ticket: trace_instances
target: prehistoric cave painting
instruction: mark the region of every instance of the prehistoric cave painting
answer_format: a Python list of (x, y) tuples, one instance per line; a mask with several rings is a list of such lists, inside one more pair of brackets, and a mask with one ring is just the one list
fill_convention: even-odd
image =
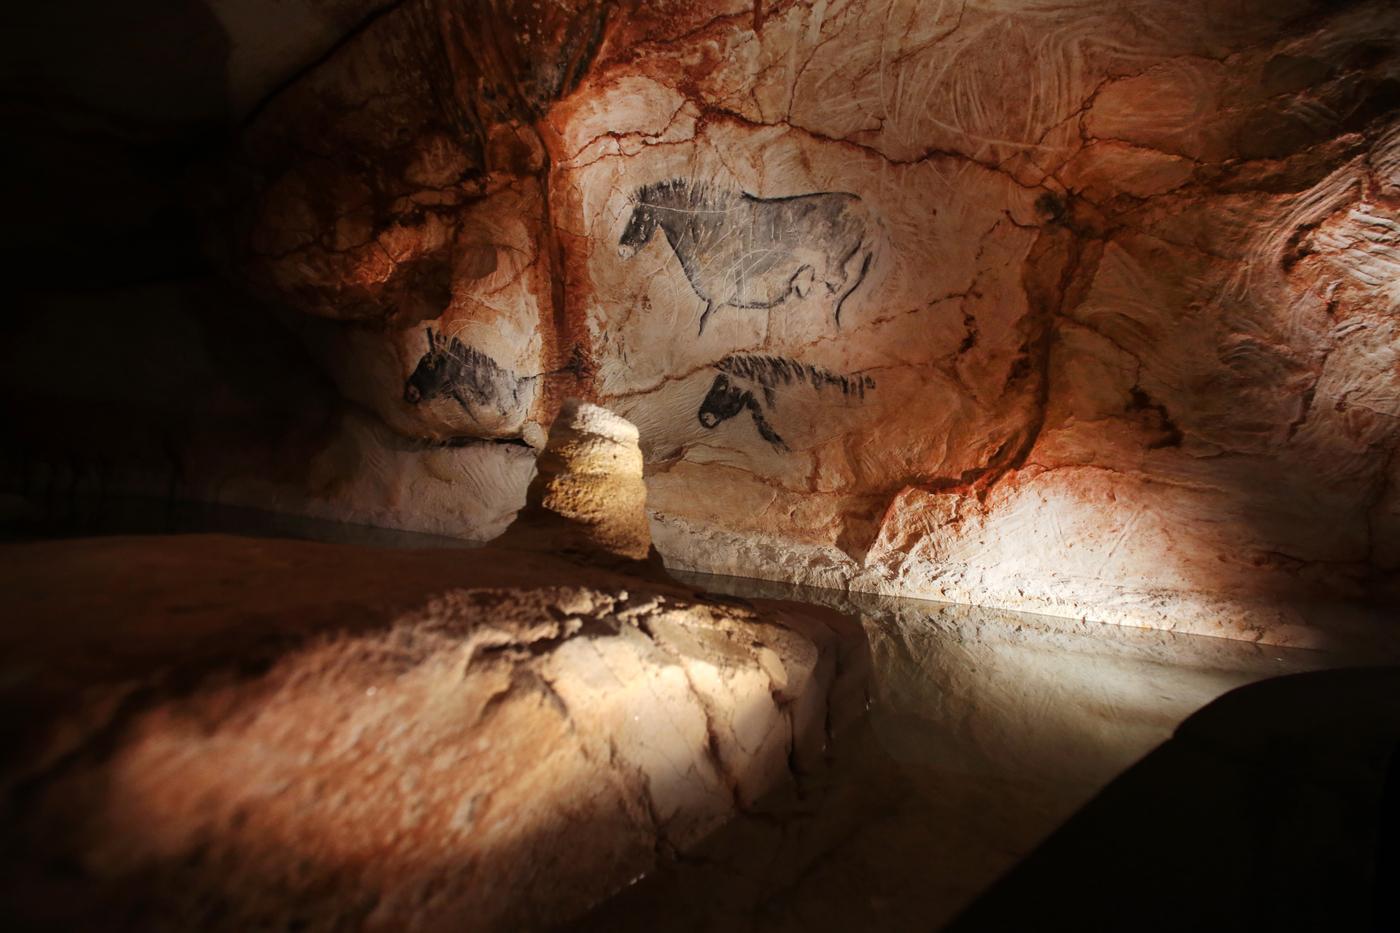
[(833, 301), (833, 315), (838, 328), (843, 304), (867, 277), (874, 259), (874, 240), (861, 198), (851, 193), (825, 192), (770, 199), (679, 178), (646, 185), (634, 191), (633, 210), (619, 242), (619, 254), (627, 259), (647, 244), (660, 226), (695, 293), (706, 303), (698, 328), (702, 335), (709, 317), (720, 308), (773, 309), (795, 295), (804, 299), (819, 281)]
[(506, 416), (509, 407), (519, 406), (522, 386), (538, 377), (519, 377), (498, 365), (491, 357), (464, 343), (458, 338), (435, 334), (432, 328), (427, 328), (428, 347), (405, 384), (404, 400), (412, 405), (449, 394), (474, 421), (478, 420), (471, 405), (486, 407), (493, 406), (501, 416)]
[(760, 436), (778, 449), (787, 450), (787, 445), (769, 422), (768, 417), (777, 402), (778, 390), (784, 387), (807, 387), (818, 392), (840, 392), (843, 398), (864, 401), (866, 390), (875, 388), (874, 378), (863, 374), (841, 375), (807, 364), (779, 357), (755, 355), (729, 355), (716, 364), (718, 372), (697, 413), (698, 420), (704, 427), (712, 429), (745, 410), (749, 411)]
[(497, 364), (494, 359), (455, 337), (450, 338), (435, 334), (432, 328), (427, 328), (428, 349), (418, 361), (404, 388), (404, 400), (413, 405), (449, 394), (474, 421), (479, 421), (471, 406), (493, 406), (502, 417), (521, 404), (521, 395), (525, 388), (540, 379), (567, 374), (578, 380), (583, 378), (586, 366), (581, 347), (574, 345), (568, 362), (561, 368), (535, 375), (519, 376)]

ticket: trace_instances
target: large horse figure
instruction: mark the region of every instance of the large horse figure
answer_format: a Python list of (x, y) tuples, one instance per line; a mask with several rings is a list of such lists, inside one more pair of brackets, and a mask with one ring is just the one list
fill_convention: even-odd
[(865, 279), (874, 260), (874, 243), (867, 214), (858, 196), (836, 191), (777, 198), (761, 198), (742, 192), (677, 179), (645, 185), (634, 192), (633, 209), (619, 243), (619, 255), (628, 259), (651, 240), (658, 226), (664, 233), (694, 292), (706, 303), (698, 328), (702, 335), (710, 317), (718, 308), (772, 309), (794, 295), (804, 299), (816, 282), (821, 282), (834, 301), (833, 314), (839, 328), (843, 304)]

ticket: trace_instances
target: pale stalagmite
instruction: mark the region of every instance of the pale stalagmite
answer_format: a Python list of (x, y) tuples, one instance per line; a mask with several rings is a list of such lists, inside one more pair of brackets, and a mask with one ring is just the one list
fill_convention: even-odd
[(570, 398), (563, 405), (550, 430), (547, 444), (537, 463), (538, 472), (527, 492), (527, 504), (500, 543), (509, 546), (533, 546), (575, 554), (646, 560), (651, 551), (651, 540), (646, 509), (646, 491), (638, 429), (627, 420), (600, 406)]

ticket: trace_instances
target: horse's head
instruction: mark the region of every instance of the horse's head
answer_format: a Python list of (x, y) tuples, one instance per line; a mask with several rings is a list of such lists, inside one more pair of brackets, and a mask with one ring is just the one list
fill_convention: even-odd
[(734, 385), (723, 373), (717, 375), (700, 407), (697, 416), (699, 421), (704, 427), (712, 429), (721, 423), (739, 414), (744, 408), (749, 393)]
[(657, 225), (657, 217), (653, 208), (645, 202), (637, 201), (634, 207), (626, 227), (619, 241), (618, 254), (624, 259), (630, 258), (646, 244), (654, 235)]
[(405, 385), (404, 392), (405, 401), (412, 404), (438, 397), (448, 389), (451, 378), (451, 370), (447, 339), (434, 334), (432, 328), (427, 328), (428, 349), (420, 359)]

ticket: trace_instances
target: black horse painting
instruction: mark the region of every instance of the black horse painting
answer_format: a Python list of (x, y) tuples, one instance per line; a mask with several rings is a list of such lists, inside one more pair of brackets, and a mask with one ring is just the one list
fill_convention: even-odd
[(451, 396), (473, 420), (478, 420), (472, 406), (494, 407), (501, 416), (507, 414), (507, 408), (519, 405), (521, 387), (532, 377), (520, 378), (500, 366), (489, 356), (453, 337), (438, 335), (429, 327), (427, 333), (428, 347), (405, 384), (404, 399), (412, 405), (447, 395)]
[(787, 445), (769, 421), (769, 415), (776, 403), (779, 389), (785, 387), (807, 387), (816, 392), (839, 392), (845, 400), (864, 400), (866, 391), (875, 387), (875, 379), (866, 375), (840, 375), (811, 365), (780, 357), (736, 354), (724, 358), (716, 364), (717, 374), (697, 413), (698, 420), (705, 427), (711, 429), (746, 410), (750, 413), (760, 436), (779, 450), (788, 450)]
[(833, 316), (839, 328), (843, 304), (868, 276), (875, 253), (867, 215), (859, 197), (850, 193), (824, 192), (769, 199), (678, 179), (645, 185), (634, 192), (632, 212), (619, 242), (619, 254), (627, 259), (649, 242), (660, 227), (694, 291), (706, 304), (698, 325), (701, 335), (712, 314), (720, 308), (771, 309), (793, 297), (804, 298), (820, 282), (833, 302)]

